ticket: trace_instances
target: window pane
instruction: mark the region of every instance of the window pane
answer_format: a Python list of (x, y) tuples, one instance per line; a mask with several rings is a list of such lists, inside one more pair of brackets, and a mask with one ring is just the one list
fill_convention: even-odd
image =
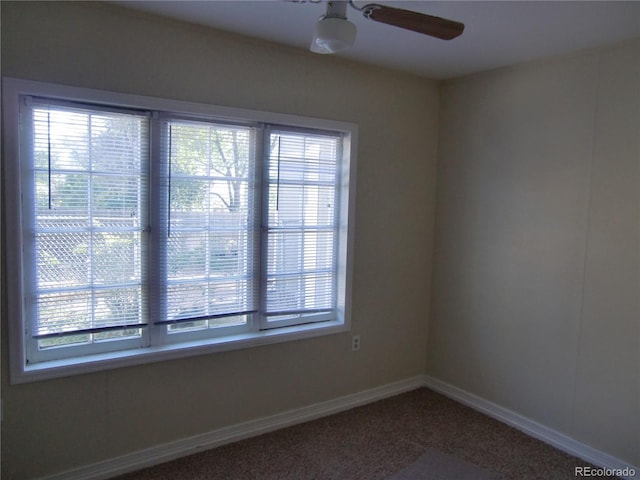
[[(142, 158), (146, 158), (147, 120), (145, 116), (88, 109), (43, 105), (36, 105), (33, 111), (33, 173), (32, 182), (35, 236), (34, 255), (34, 319), (32, 330), (34, 337), (141, 323), (144, 309), (142, 281), (143, 256), (142, 245), (143, 214), (146, 201), (146, 181)], [(40, 348), (96, 341), (100, 338), (91, 333), (39, 340)], [(114, 332), (107, 337), (118, 337)]]
[[(254, 311), (256, 301), (255, 254), (251, 183), (251, 129), (197, 122), (172, 121), (170, 127), (170, 150), (169, 235), (167, 247), (167, 317), (169, 321), (237, 314)], [(216, 327), (226, 324), (220, 318), (171, 325), (169, 332)], [(247, 320), (243, 315), (227, 321), (231, 326)]]
[(283, 320), (288, 313), (295, 319), (301, 314), (334, 310), (336, 298), (336, 237), (337, 165), (339, 141), (339, 136), (312, 135), (278, 131), (271, 134), (267, 182), (268, 188), (267, 273), (266, 310), (271, 320)]

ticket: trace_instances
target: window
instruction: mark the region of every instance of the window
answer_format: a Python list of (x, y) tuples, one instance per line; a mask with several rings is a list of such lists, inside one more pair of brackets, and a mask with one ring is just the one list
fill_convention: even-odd
[(6, 169), (5, 175), (7, 264), (9, 279), (10, 334), (12, 381), (19, 382), (343, 331), (349, 327), (350, 228), (352, 213), (355, 126), (350, 124), (118, 94), (4, 78)]

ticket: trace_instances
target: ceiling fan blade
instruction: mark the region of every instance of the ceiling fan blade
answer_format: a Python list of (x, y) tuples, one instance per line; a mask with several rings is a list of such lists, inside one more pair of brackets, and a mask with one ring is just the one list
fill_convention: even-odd
[(421, 13), (375, 4), (369, 4), (362, 8), (363, 15), (368, 18), (375, 21), (406, 29), (445, 40), (449, 40), (457, 37), (463, 33), (464, 27), (463, 23)]

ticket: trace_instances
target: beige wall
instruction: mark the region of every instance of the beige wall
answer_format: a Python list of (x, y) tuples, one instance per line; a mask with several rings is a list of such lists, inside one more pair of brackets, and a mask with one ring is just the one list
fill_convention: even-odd
[(333, 398), (423, 373), (425, 364), (427, 300), (431, 271), (430, 259), (435, 190), (435, 167), (438, 97), (438, 84), (418, 77), (358, 65), (331, 58), (97, 4), (46, 2), (2, 2), (2, 75), (168, 98), (356, 122), (359, 126), (353, 312), (353, 331), (361, 335), (362, 349), (352, 353), (348, 333), (307, 340), (15, 386), (8, 386), (6, 344), (7, 334), (3, 334), (2, 390), (4, 418), (2, 425), (2, 471), (4, 478), (23, 479), (54, 473), (221, 427)]
[(434, 268), (427, 373), (541, 423), (632, 464), (640, 465), (640, 62), (640, 40), (610, 48), (486, 73), (445, 83), (441, 92), (440, 135)]

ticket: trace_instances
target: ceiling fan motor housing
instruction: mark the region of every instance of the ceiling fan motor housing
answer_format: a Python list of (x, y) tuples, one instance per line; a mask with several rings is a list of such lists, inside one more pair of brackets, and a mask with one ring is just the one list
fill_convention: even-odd
[(356, 29), (355, 25), (347, 20), (346, 15), (347, 1), (331, 1), (327, 3), (327, 13), (316, 23), (315, 30), (315, 34), (312, 41), (311, 50), (317, 53), (323, 53), (328, 54), (335, 53), (350, 47), (354, 44), (356, 36)]
[(317, 45), (322, 48), (328, 50), (332, 53), (340, 51), (353, 45), (356, 37), (356, 28), (354, 24), (345, 19), (337, 18), (328, 18), (324, 17), (316, 23), (314, 40)]

